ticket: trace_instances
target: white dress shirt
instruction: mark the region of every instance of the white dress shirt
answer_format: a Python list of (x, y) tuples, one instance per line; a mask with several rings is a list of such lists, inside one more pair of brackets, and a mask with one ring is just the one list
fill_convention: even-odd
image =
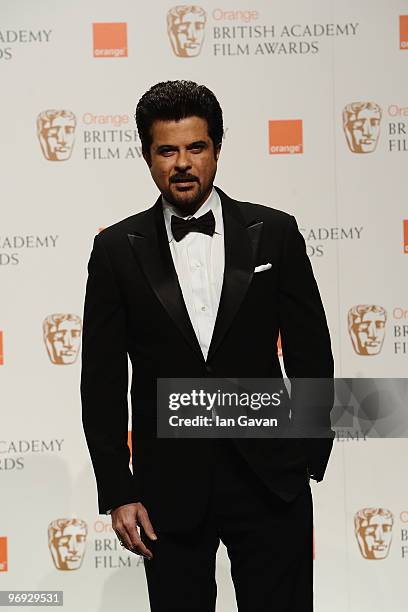
[(180, 217), (180, 213), (162, 197), (163, 211), (170, 249), (180, 285), (189, 316), (205, 359), (208, 353), (219, 305), (223, 281), (225, 257), (224, 248), (224, 229), (221, 202), (218, 193), (213, 188), (207, 199), (201, 206), (195, 214), (183, 218), (187, 220), (193, 217), (198, 218), (212, 209), (215, 219), (215, 233), (211, 236), (197, 232), (190, 232), (177, 242), (172, 235), (171, 226), (171, 218), (173, 214)]
[[(225, 259), (224, 244), (224, 229), (221, 202), (218, 193), (213, 188), (207, 199), (201, 206), (195, 214), (182, 218), (189, 219), (193, 216), (197, 218), (212, 210), (215, 218), (215, 233), (211, 236), (197, 232), (190, 232), (177, 242), (174, 238), (171, 229), (171, 215), (182, 216), (175, 208), (162, 197), (163, 212), (170, 249), (187, 310), (203, 354), (206, 360), (212, 336), (219, 305), (223, 280)], [(106, 514), (110, 514), (112, 509), (108, 509)]]

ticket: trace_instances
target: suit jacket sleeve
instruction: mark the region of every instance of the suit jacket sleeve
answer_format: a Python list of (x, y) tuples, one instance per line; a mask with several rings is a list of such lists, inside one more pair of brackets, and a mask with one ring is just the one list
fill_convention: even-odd
[(334, 396), (334, 367), (330, 337), (323, 305), (307, 252), (305, 242), (294, 217), (290, 216), (284, 241), (281, 264), (279, 309), (282, 350), (285, 371), (291, 382), (291, 406), (293, 422), (307, 428), (308, 418), (313, 420), (314, 432), (316, 424), (324, 429), (324, 437), (309, 437), (302, 439), (311, 477), (318, 481), (322, 480), (332, 448), (334, 434), (330, 422), (330, 412), (333, 406)]
[(82, 423), (94, 470), (97, 484), (99, 512), (104, 514), (110, 508), (137, 501), (137, 493), (132, 473), (129, 467), (130, 451), (127, 443), (128, 433), (128, 365), (126, 335), (125, 313), (119, 290), (115, 280), (108, 256), (100, 236), (95, 236), (91, 255), (89, 260), (83, 319), (82, 360), (80, 389), (82, 406)]

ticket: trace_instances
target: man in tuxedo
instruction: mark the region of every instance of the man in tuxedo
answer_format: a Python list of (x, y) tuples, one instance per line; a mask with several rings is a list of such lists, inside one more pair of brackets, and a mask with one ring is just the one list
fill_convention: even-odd
[[(113, 528), (125, 547), (144, 556), (151, 611), (156, 612), (208, 612), (216, 610), (215, 556), (220, 540), (227, 546), (239, 612), (306, 612), (313, 609), (313, 510), (309, 478), (322, 481), (332, 447), (332, 437), (292, 439), (174, 439), (157, 437), (157, 378), (283, 378), (276, 347), (280, 331), (285, 371), (294, 386), (297, 378), (333, 379), (333, 358), (324, 310), (303, 239), (293, 216), (267, 206), (234, 200), (213, 184), (223, 136), (222, 110), (210, 89), (190, 81), (168, 81), (154, 85), (139, 100), (135, 114), (144, 158), (160, 194), (154, 205), (108, 227), (95, 236), (88, 267), (83, 326), (81, 389), (84, 429), (96, 478), (100, 513), (111, 513)], [(132, 410), (132, 471), (127, 441), (128, 419), (128, 354), (132, 365), (131, 396)], [(330, 390), (319, 414), (328, 424), (332, 400)], [(302, 414), (302, 398), (291, 395), (291, 414)]]

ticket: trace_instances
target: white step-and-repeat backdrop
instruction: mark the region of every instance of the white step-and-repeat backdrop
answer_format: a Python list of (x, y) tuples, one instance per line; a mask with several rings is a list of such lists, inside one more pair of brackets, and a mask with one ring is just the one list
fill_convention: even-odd
[[(408, 363), (408, 222), (407, 193), (408, 122), (408, 2), (401, 0), (258, 0), (254, 2), (204, 0), (198, 5), (177, 5), (165, 0), (141, 4), (132, 0), (69, 2), (3, 0), (0, 7), (1, 141), (0, 308), (1, 410), (0, 459), (1, 504), (0, 529), (0, 589), (63, 589), (66, 611), (111, 612), (120, 602), (121, 610), (149, 610), (142, 559), (119, 547), (109, 516), (98, 516), (94, 478), (82, 430), (79, 392), (81, 321), (88, 260), (94, 235), (102, 228), (151, 205), (158, 194), (143, 160), (133, 115), (138, 98), (156, 81), (186, 77), (208, 85), (216, 94), (224, 110), (225, 136), (216, 184), (235, 197), (274, 206), (295, 215), (303, 233), (326, 308), (333, 341), (337, 377), (405, 377)], [(407, 440), (368, 440), (345, 433), (337, 438), (324, 482), (312, 484), (315, 503), (315, 590), (317, 612), (401, 612), (407, 608), (408, 537)], [(219, 612), (234, 611), (235, 603), (226, 550), (221, 546), (218, 560)]]

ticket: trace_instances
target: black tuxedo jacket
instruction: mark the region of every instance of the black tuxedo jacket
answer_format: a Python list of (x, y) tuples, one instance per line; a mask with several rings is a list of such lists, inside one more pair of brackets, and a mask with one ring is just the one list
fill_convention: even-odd
[[(290, 379), (298, 377), (333, 378), (333, 362), (329, 333), (319, 292), (301, 233), (293, 216), (267, 206), (233, 200), (217, 187), (221, 200), (224, 224), (225, 272), (219, 308), (207, 360), (203, 356), (184, 302), (168, 243), (160, 196), (152, 207), (108, 227), (95, 236), (89, 263), (84, 307), (81, 382), (82, 422), (96, 478), (100, 513), (125, 503), (140, 501), (146, 506), (153, 524), (158, 529), (188, 528), (199, 521), (205, 509), (209, 491), (209, 468), (212, 441), (207, 439), (165, 439), (156, 437), (156, 378), (240, 377), (251, 378), (283, 377), (276, 348), (280, 329), (285, 370)], [(255, 478), (259, 477), (282, 498), (290, 501), (308, 484), (307, 468), (318, 482), (322, 480), (332, 447), (331, 437), (308, 439), (234, 439), (233, 443), (253, 469)], [(128, 421), (128, 354), (132, 365), (131, 393), (132, 411), (132, 472), (129, 468), (130, 452), (127, 443)], [(270, 270), (254, 274), (254, 267), (269, 262), (273, 264)], [(333, 400), (329, 398), (324, 407), (328, 423)]]

